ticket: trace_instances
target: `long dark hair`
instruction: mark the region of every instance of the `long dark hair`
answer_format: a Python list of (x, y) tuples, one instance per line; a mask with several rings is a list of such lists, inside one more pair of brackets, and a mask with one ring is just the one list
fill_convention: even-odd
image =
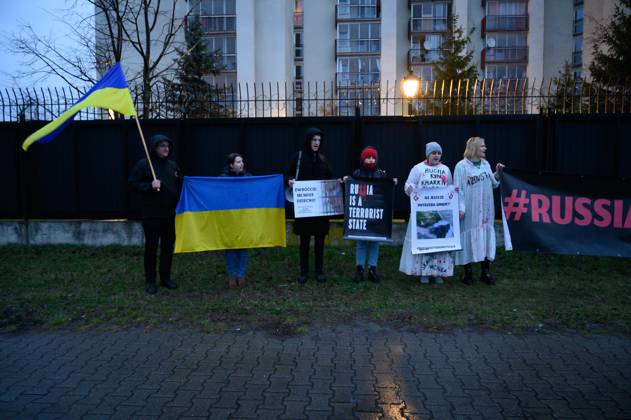
[(227, 162), (228, 166), (233, 165), (237, 157), (241, 157), (243, 159), (242, 155), (238, 153), (230, 153), (227, 158)]

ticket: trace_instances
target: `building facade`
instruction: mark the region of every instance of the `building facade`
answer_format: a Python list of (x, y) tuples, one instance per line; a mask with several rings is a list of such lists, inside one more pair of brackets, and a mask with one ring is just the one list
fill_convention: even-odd
[[(471, 40), (470, 45), (479, 79), (508, 80), (527, 79), (532, 85), (557, 77), (568, 62), (575, 78), (589, 77), (588, 67), (591, 61), (591, 40), (597, 29), (598, 22), (605, 22), (613, 12), (616, 0), (187, 0), (189, 17), (199, 18), (206, 33), (208, 49), (221, 51), (224, 69), (213, 81), (240, 89), (239, 96), (250, 98), (272, 98), (270, 112), (287, 116), (288, 108), (281, 103), (287, 99), (296, 102), (291, 112), (304, 115), (348, 115), (357, 112), (367, 115), (385, 114), (402, 105), (381, 100), (385, 97), (400, 97), (400, 80), (411, 72), (426, 82), (435, 80), (433, 65), (441, 59), (443, 43), (450, 20), (454, 18)], [(313, 103), (313, 97), (323, 98), (321, 103)]]

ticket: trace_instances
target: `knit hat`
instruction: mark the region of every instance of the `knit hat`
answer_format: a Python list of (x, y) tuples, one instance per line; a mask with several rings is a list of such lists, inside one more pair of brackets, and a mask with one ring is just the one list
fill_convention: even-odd
[(426, 144), (426, 154), (425, 152), (426, 157), (433, 153), (434, 152), (440, 152), (442, 155), (442, 149), (440, 145), (436, 142), (430, 142)]
[[(375, 159), (375, 161), (379, 160), (379, 153), (377, 153), (377, 149), (371, 146), (369, 146), (363, 149), (362, 151), (361, 158), (361, 162), (362, 166), (367, 166), (364, 162), (367, 158), (371, 157)], [(369, 166), (370, 170), (376, 167), (377, 165), (376, 161), (374, 164)]]

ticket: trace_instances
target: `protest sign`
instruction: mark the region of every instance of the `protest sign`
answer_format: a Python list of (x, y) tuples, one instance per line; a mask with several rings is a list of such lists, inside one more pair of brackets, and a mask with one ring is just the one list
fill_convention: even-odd
[(412, 228), (412, 254), (419, 254), (461, 250), (458, 198), (454, 185), (442, 188), (429, 188), (414, 190), (410, 195), (411, 212), (410, 221)]
[(392, 179), (381, 179), (361, 180), (350, 178), (345, 182), (346, 197), (345, 202), (345, 210), (344, 239), (379, 241), (390, 241), (392, 234), (393, 193), (394, 185)]
[(342, 187), (338, 180), (334, 180), (295, 181), (293, 188), (294, 217), (297, 218), (340, 215), (344, 213), (343, 204), (343, 196)]

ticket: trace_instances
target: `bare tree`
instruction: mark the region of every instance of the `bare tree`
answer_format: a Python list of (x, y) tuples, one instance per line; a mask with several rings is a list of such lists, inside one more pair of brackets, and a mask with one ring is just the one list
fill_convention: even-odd
[[(39, 35), (33, 28), (27, 25), (23, 27), (21, 33), (12, 35), (10, 42), (13, 51), (24, 55), (27, 59), (23, 75), (46, 77), (50, 75), (57, 75), (76, 90), (81, 91), (79, 84), (94, 83), (98, 76), (94, 70), (101, 74), (109, 67), (123, 58), (140, 62), (141, 70), (136, 74), (127, 74), (130, 84), (139, 84), (134, 94), (141, 97), (144, 105), (141, 114), (145, 119), (151, 115), (151, 93), (156, 83), (169, 72), (173, 71), (172, 65), (167, 65), (165, 59), (174, 53), (179, 43), (177, 36), (182, 30), (185, 23), (186, 12), (181, 17), (177, 14), (179, 6), (183, 4), (185, 0), (73, 0), (61, 19), (69, 27), (70, 41), (76, 46), (70, 54), (57, 44), (57, 40)], [(78, 16), (74, 10), (78, 2), (89, 3), (95, 7), (91, 16)]]

